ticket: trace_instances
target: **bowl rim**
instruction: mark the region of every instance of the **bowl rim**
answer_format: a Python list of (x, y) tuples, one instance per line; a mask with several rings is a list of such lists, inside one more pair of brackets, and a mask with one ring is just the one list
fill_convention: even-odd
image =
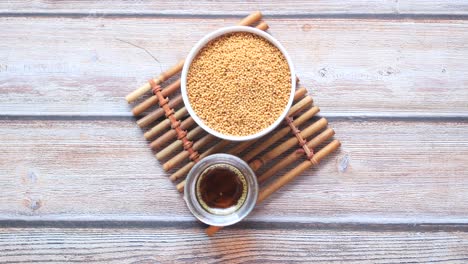
[[(294, 66), (290, 57), (286, 50), (279, 41), (267, 33), (259, 29), (247, 26), (231, 26), (229, 27), (225, 27), (214, 31), (206, 35), (193, 46), (184, 63), (181, 75), (181, 93), (184, 104), (189, 114), (197, 124), (205, 131), (219, 138), (231, 141), (246, 141), (259, 138), (267, 134), (276, 128), (285, 118), (292, 105), (296, 88), (296, 76)], [(288, 64), (291, 76), (291, 89), (289, 99), (287, 104), (280, 116), (268, 127), (252, 135), (242, 136), (226, 135), (214, 130), (208, 126), (200, 119), (191, 106), (187, 92), (187, 77), (190, 66), (193, 60), (202, 48), (211, 41), (223, 35), (235, 32), (249, 32), (264, 38), (278, 48), (285, 58)]]

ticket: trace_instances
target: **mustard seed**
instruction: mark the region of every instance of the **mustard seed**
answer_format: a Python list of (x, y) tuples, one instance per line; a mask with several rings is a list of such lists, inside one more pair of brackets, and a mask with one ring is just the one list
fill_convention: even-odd
[(245, 136), (260, 132), (275, 122), (284, 110), (288, 102), (291, 90), (291, 73), (286, 59), (279, 49), (262, 37), (248, 32), (237, 32), (227, 34), (213, 40), (203, 48), (192, 62), (188, 72), (187, 81), (187, 91), (190, 104), (197, 115), (207, 126), (224, 135)]

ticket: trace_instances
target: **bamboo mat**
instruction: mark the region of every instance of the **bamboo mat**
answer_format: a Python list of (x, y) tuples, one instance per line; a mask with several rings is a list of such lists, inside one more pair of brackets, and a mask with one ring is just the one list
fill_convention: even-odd
[[(149, 147), (156, 151), (155, 157), (162, 162), (164, 170), (171, 173), (169, 179), (175, 183), (178, 191), (183, 192), (185, 183), (185, 177), (197, 161), (209, 155), (216, 153), (226, 153), (238, 156), (248, 163), (251, 168), (256, 172), (260, 188), (257, 204), (263, 201), (272, 194), (311, 167), (318, 165), (320, 161), (340, 147), (340, 141), (331, 139), (335, 133), (332, 128), (327, 128), (328, 122), (325, 118), (317, 119), (313, 117), (321, 110), (313, 104), (313, 99), (303, 87), (296, 90), (293, 105), (284, 121), (284, 125), (259, 139), (234, 144), (226, 140), (221, 140), (205, 132), (201, 127), (197, 126), (186, 110), (179, 92), (180, 88), (180, 78), (162, 87), (161, 85), (180, 72), (184, 64), (183, 60), (128, 95), (125, 99), (130, 103), (135, 102), (142, 96), (151, 92), (153, 95), (136, 105), (132, 111), (135, 116), (145, 115), (137, 121), (139, 127), (148, 129), (143, 136), (150, 142)], [(268, 30), (268, 24), (262, 20), (261, 12), (255, 12), (241, 20), (238, 25), (255, 27), (264, 31)], [(213, 235), (222, 227), (210, 226), (205, 230), (208, 235)], [(281, 170), (291, 167), (284, 175), (277, 175)], [(285, 157), (279, 157), (290, 150), (295, 150)]]

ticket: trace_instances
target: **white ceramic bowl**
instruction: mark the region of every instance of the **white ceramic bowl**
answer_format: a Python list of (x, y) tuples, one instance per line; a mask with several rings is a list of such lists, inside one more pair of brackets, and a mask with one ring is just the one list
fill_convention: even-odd
[[(191, 50), (185, 61), (181, 76), (181, 92), (186, 109), (190, 115), (199, 126), (209, 133), (219, 138), (220, 138), (232, 141), (243, 141), (255, 139), (263, 136), (275, 129), (282, 121), (286, 116), (293, 102), (296, 85), (296, 74), (290, 57), (280, 42), (264, 31), (252, 27), (242, 26), (233, 26), (219, 29), (207, 35), (197, 42), (195, 46)], [(197, 115), (191, 106), (187, 92), (187, 77), (190, 66), (193, 60), (202, 48), (212, 40), (217, 38), (225, 34), (233, 32), (248, 32), (262, 37), (274, 45), (282, 52), (288, 63), (291, 75), (291, 90), (289, 100), (283, 112), (273, 124), (261, 131), (251, 135), (245, 136), (240, 136), (226, 135), (218, 132), (206, 125)]]

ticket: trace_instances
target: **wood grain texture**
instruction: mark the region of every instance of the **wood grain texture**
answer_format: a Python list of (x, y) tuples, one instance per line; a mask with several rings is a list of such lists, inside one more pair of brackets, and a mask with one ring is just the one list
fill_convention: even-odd
[[(336, 120), (330, 122), (342, 144), (339, 152), (323, 161), (319, 167), (308, 171), (260, 205), (247, 220), (251, 221), (348, 223), (467, 223), (468, 215), (468, 122), (369, 121), (365, 122)], [(2, 120), (0, 124), (0, 187), (0, 220), (82, 220), (161, 221), (194, 221), (180, 196), (149, 149), (140, 132), (132, 120), (97, 121), (79, 120)]]
[(161, 15), (244, 15), (259, 9), (267, 15), (305, 15), (324, 14), (331, 15), (338, 14), (342, 15), (363, 14), (424, 14), (468, 14), (468, 4), (463, 0), (449, 1), (439, 0), (435, 1), (385, 0), (361, 0), (343, 1), (335, 0), (327, 1), (323, 0), (315, 1), (294, 0), (287, 3), (280, 1), (262, 1), (258, 0), (250, 1), (206, 1), (143, 1), (139, 0), (127, 1), (120, 0), (116, 1), (94, 1), (90, 0), (82, 1), (71, 0), (61, 1), (30, 0), (26, 1), (14, 0), (0, 2), (0, 13), (12, 13), (33, 14), (37, 13), (60, 14), (86, 14), (90, 15), (103, 14), (122, 14), (139, 15), (144, 14)]
[[(421, 20), (410, 21), (339, 19), (268, 19), (272, 34), (280, 40), (290, 53), (302, 81), (312, 93), (316, 103), (328, 116), (407, 116), (468, 117), (468, 95), (465, 88), (468, 84), (468, 22), (463, 20)], [(192, 18), (181, 19), (159, 18), (47, 18), (41, 17), (21, 18), (0, 18), (2, 29), (0, 72), (0, 113), (7, 115), (40, 115), (129, 116), (131, 108), (124, 102), (123, 97), (151, 77), (155, 76), (185, 56), (193, 44), (208, 32), (220, 27), (234, 24), (238, 18), (201, 20)], [(147, 49), (155, 58), (151, 57), (146, 51), (131, 44)]]
[[(131, 263), (275, 263), (310, 262), (399, 263), (468, 263), (468, 258), (468, 62), (468, 1), (355, 0), (351, 1), (188, 1), (84, 1), (8, 0), (0, 2), (0, 263), (52, 262)], [(202, 224), (197, 223), (152, 152), (130, 113), (132, 106), (126, 104), (123, 96), (184, 57), (195, 42), (214, 29), (235, 24), (239, 18), (255, 10), (263, 11), (272, 33), (289, 51), (300, 77), (329, 121), (342, 145), (340, 151), (303, 175), (261, 204), (243, 223), (227, 228), (212, 238), (205, 237)]]
[(0, 230), (0, 263), (13, 263), (43, 262), (52, 263), (74, 262), (108, 263), (220, 263), (330, 263), (334, 262), (365, 263), (399, 263), (403, 262), (420, 263), (466, 263), (468, 259), (468, 233), (458, 232), (437, 232), (433, 233), (417, 232), (375, 232), (347, 230), (343, 231), (331, 230), (298, 230), (292, 229), (280, 230), (225, 230), (214, 238), (208, 238), (196, 228), (182, 229), (167, 228), (159, 229), (58, 229), (51, 228), (39, 229), (24, 229), (8, 228)]

